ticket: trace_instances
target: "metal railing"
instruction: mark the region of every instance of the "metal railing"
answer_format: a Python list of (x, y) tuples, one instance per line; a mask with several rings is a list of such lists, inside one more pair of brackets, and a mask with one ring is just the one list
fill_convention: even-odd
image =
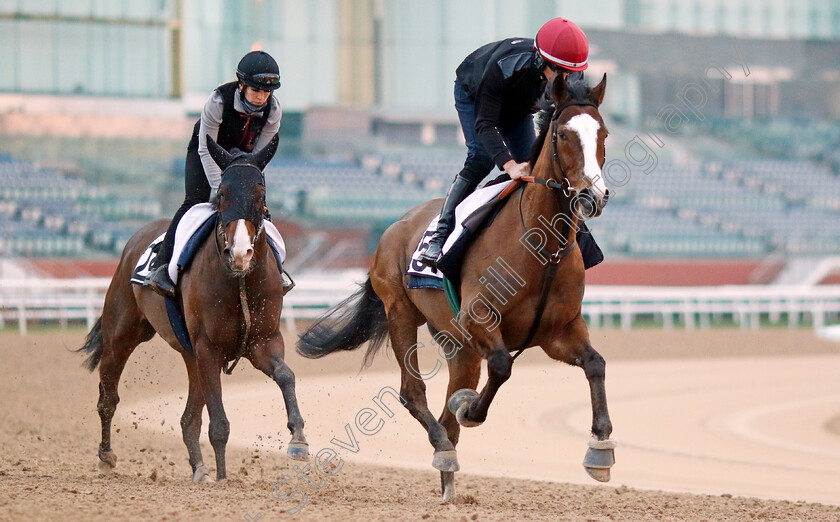
[[(723, 319), (744, 329), (757, 329), (767, 324), (783, 324), (792, 329), (809, 324), (819, 329), (833, 322), (840, 322), (840, 285), (822, 285), (816, 286), (745, 285), (739, 286), (691, 287), (587, 286), (582, 313), (587, 318), (591, 328), (618, 327), (626, 330), (640, 324), (653, 324), (669, 329), (679, 326), (689, 329), (707, 329)], [(110, 278), (81, 278), (76, 279), (0, 279), (0, 328), (15, 324), (22, 334), (27, 334), (27, 324), (37, 321), (57, 322), (63, 328), (71, 321), (83, 321), (89, 328), (101, 313)], [(296, 320), (315, 318), (353, 293), (366, 276), (362, 270), (328, 273), (304, 274), (296, 278), (297, 286), (284, 300), (283, 319), (290, 334), (296, 335)]]

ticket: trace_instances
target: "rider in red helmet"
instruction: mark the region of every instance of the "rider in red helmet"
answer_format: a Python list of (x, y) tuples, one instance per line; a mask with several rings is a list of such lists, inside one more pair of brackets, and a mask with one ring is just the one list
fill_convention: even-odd
[[(456, 177), (446, 196), (436, 230), (419, 261), (436, 269), (444, 243), (454, 227), (455, 209), (496, 166), (507, 173), (514, 180), (530, 173), (529, 158), (530, 149), (536, 138), (533, 116), (546, 88), (555, 77), (574, 75), (582, 79), (582, 71), (586, 69), (589, 49), (587, 37), (576, 24), (563, 18), (554, 18), (543, 25), (534, 39), (524, 38), (511, 38), (484, 45), (466, 57), (457, 69), (454, 94), (456, 107), (468, 150), (464, 167)], [(538, 118), (538, 122), (548, 121), (548, 118)], [(543, 111), (548, 116), (552, 113), (548, 109)]]
[(205, 104), (200, 119), (196, 123), (187, 150), (185, 169), (185, 199), (173, 218), (151, 270), (144, 284), (161, 295), (175, 296), (175, 286), (168, 274), (167, 268), (173, 253), (175, 234), (178, 223), (188, 209), (197, 204), (209, 201), (218, 188), (221, 181), (221, 170), (210, 156), (205, 137), (208, 135), (229, 152), (235, 149), (246, 153), (264, 148), (278, 132), (282, 115), (280, 104), (272, 94), (280, 85), (279, 67), (276, 62), (268, 53), (261, 51), (248, 52), (240, 61), (236, 71), (237, 81), (226, 83), (216, 88)]

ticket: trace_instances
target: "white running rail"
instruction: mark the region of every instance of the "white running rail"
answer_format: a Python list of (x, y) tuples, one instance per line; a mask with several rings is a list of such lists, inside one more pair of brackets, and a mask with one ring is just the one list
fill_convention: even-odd
[[(740, 286), (692, 287), (587, 286), (582, 311), (589, 321), (590, 328), (618, 327), (627, 330), (640, 321), (657, 324), (669, 330), (678, 324), (687, 329), (705, 329), (721, 318), (731, 319), (743, 329), (759, 329), (763, 323), (783, 322), (790, 328), (796, 328), (808, 322), (816, 329), (840, 321), (840, 285), (823, 285), (817, 286), (746, 285)], [(100, 314), (110, 280), (106, 278), (81, 278), (77, 279), (0, 279), (0, 328), (14, 324), (22, 334), (26, 334), (28, 324), (37, 321), (57, 321), (63, 327), (71, 320), (84, 320), (89, 329)], [(296, 278), (297, 287), (285, 298), (283, 318), (290, 333), (296, 335), (295, 320), (315, 318), (353, 293), (366, 276), (363, 270), (329, 273), (305, 274)]]

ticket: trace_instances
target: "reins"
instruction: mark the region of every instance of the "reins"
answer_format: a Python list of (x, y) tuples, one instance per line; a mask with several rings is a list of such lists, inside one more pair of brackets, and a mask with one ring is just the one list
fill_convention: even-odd
[[(548, 259), (548, 266), (544, 274), (540, 297), (535, 312), (535, 317), (529, 328), (526, 337), (520, 345), (512, 351), (516, 352), (513, 356), (513, 361), (527, 348), (535, 336), (546, 308), (548, 296), (558, 271), (560, 261), (568, 255), (576, 245), (576, 240), (559, 247), (557, 251), (551, 253), (543, 246), (539, 245), (539, 252), (543, 257)], [(566, 192), (563, 185), (552, 180), (535, 179), (531, 176), (522, 177), (525, 183), (521, 184), (523, 195), (526, 184), (530, 182), (541, 184), (550, 189)], [(520, 195), (520, 218), (524, 229), (527, 230), (521, 210), (522, 195)], [(526, 240), (532, 248), (537, 249), (528, 236)]]

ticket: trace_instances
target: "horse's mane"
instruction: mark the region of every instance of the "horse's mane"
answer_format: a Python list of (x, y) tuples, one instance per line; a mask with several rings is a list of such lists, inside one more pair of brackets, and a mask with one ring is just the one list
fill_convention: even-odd
[[(567, 103), (585, 102), (590, 99), (591, 88), (581, 77), (564, 82), (564, 91), (569, 94)], [(530, 157), (530, 164), (533, 169), (539, 157), (547, 137), (550, 125), (546, 125), (541, 131), (532, 147)], [(556, 118), (559, 114), (553, 113), (552, 119)]]

